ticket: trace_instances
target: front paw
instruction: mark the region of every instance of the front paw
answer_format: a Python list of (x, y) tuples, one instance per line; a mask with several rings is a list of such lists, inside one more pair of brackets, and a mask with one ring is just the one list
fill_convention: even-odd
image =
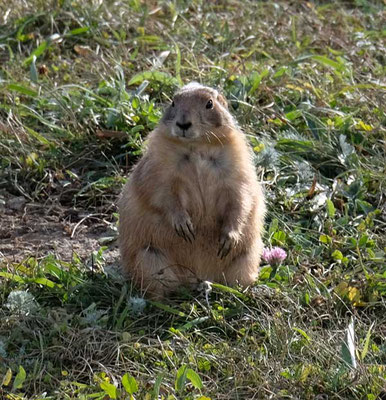
[(240, 239), (240, 233), (236, 231), (229, 231), (231, 232), (222, 233), (219, 240), (219, 249), (217, 255), (219, 257), (222, 259), (226, 257), (232, 249), (236, 246)]
[(173, 217), (173, 227), (178, 235), (188, 242), (191, 243), (195, 240), (195, 236), (194, 227), (188, 214), (181, 214), (181, 215), (177, 215)]

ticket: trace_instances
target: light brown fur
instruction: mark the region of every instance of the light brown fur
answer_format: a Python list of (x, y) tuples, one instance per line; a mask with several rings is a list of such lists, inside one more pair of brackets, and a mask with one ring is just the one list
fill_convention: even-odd
[(253, 283), (257, 276), (262, 248), (261, 238), (265, 209), (263, 192), (257, 180), (251, 152), (244, 134), (238, 129), (227, 109), (226, 100), (215, 90), (194, 84), (190, 84), (177, 93), (173, 103), (166, 112), (158, 127), (150, 134), (145, 154), (135, 167), (124, 189), (119, 202), (120, 220), (120, 247), (123, 269), (141, 290), (152, 297), (161, 298), (180, 287), (192, 285), (204, 280), (224, 283), (230, 285), (237, 283), (245, 286)]

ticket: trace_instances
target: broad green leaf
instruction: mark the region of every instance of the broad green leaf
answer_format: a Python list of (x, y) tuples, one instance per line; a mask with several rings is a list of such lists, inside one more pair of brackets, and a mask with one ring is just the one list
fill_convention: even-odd
[(339, 250), (335, 250), (332, 254), (332, 256), (335, 260), (340, 261), (344, 260), (343, 259), (343, 255), (341, 251)]
[(19, 366), (19, 371), (15, 378), (12, 389), (14, 389), (13, 390), (22, 388), (22, 386), (26, 378), (26, 373), (23, 367), (21, 366)]
[(356, 128), (364, 130), (368, 132), (373, 130), (373, 127), (371, 125), (367, 124), (365, 124), (361, 119), (356, 126)]
[(360, 290), (358, 288), (350, 286), (348, 289), (347, 297), (355, 307), (360, 307), (365, 305), (366, 303), (363, 301)]
[(365, 247), (367, 242), (368, 242), (368, 237), (365, 233), (364, 236), (363, 234), (358, 242), (358, 247)]
[(198, 389), (202, 389), (203, 387), (203, 385), (201, 379), (197, 373), (193, 370), (189, 368), (190, 369), (187, 369), (186, 375), (187, 379), (189, 379), (193, 386)]
[(347, 282), (342, 281), (336, 286), (334, 290), (337, 295), (342, 298), (346, 296), (347, 296), (348, 292), (349, 286)]
[(177, 374), (175, 384), (175, 388), (177, 392), (182, 392), (185, 386), (187, 371), (188, 370), (187, 365), (182, 365), (177, 372)]
[(136, 95), (134, 98), (133, 96), (132, 102), (132, 106), (134, 110), (138, 109), (140, 105), (140, 101), (138, 97)]
[(130, 80), (128, 84), (129, 86), (132, 85), (140, 84), (141, 83), (145, 80), (147, 80), (151, 82), (158, 82), (167, 85), (178, 87), (179, 85), (178, 79), (166, 73), (158, 71), (144, 71), (133, 76)]
[(332, 241), (331, 237), (327, 235), (323, 234), (321, 236), (320, 234), (319, 240), (321, 243), (330, 244)]
[(137, 125), (133, 127), (130, 131), (131, 134), (135, 134), (135, 133), (143, 131), (146, 128), (142, 125)]
[(0, 386), (8, 386), (12, 378), (12, 371), (9, 367), (7, 370), (7, 371), (2, 380), (2, 382)]
[(100, 383), (100, 388), (105, 391), (106, 394), (112, 399), (117, 399), (118, 395), (118, 391), (116, 387), (112, 384), (104, 381)]
[(265, 281), (269, 280), (272, 273), (272, 267), (270, 266), (266, 266), (262, 267), (259, 273), (259, 280), (261, 281)]
[(122, 378), (122, 384), (127, 393), (131, 395), (138, 391), (138, 385), (134, 377), (126, 373)]
[(335, 215), (335, 207), (333, 203), (330, 199), (328, 199), (326, 200), (327, 206), (327, 211), (328, 217), (333, 218)]
[(252, 96), (258, 88), (260, 84), (264, 77), (266, 77), (269, 73), (269, 69), (265, 69), (259, 74), (255, 74), (253, 77), (252, 86), (250, 90), (249, 91), (249, 96)]
[(358, 209), (359, 209), (365, 213), (366, 214), (368, 214), (370, 212), (374, 211), (374, 207), (369, 203), (363, 200), (356, 199), (355, 204), (356, 202), (357, 208)]
[(287, 238), (287, 234), (283, 231), (280, 230), (280, 231), (275, 232), (272, 237), (272, 243), (281, 246), (285, 244)]
[(298, 118), (302, 115), (302, 111), (298, 110), (294, 110), (285, 114), (285, 116), (289, 121), (293, 121)]

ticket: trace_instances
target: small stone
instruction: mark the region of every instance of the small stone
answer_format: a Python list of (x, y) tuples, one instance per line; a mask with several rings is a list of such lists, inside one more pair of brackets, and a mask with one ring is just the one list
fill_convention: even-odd
[(13, 210), (17, 211), (21, 211), (24, 207), (26, 203), (26, 199), (24, 197), (20, 196), (19, 197), (15, 197), (11, 198), (7, 201), (7, 207)]

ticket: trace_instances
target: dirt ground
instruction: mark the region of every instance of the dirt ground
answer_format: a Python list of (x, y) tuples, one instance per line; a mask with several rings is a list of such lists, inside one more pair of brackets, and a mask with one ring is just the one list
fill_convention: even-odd
[(83, 262), (87, 263), (91, 261), (93, 251), (99, 250), (101, 246), (109, 246), (103, 253), (106, 264), (119, 266), (119, 254), (116, 241), (116, 233), (108, 215), (67, 207), (55, 204), (41, 204), (30, 202), (22, 197), (9, 196), (6, 192), (0, 195), (0, 263), (6, 264), (19, 262), (29, 257), (43, 258), (49, 254), (53, 254), (59, 259), (65, 261), (71, 261), (75, 252)]

